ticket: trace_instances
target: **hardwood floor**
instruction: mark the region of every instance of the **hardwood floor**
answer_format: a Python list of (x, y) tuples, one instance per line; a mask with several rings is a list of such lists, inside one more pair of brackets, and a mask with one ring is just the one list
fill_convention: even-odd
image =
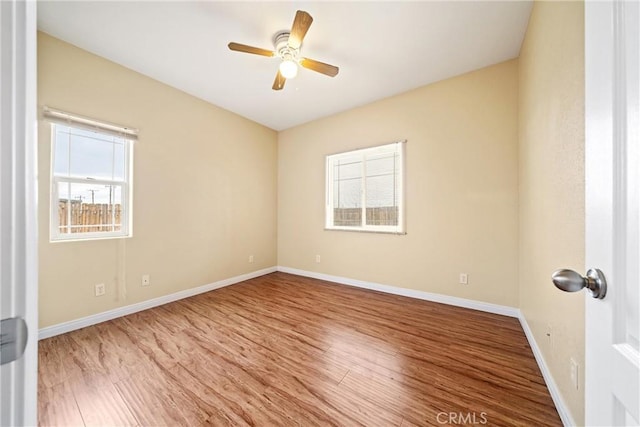
[(558, 426), (562, 425), (517, 319), (391, 295), (280, 273), (273, 274), (41, 341), (39, 345), (39, 424), (44, 425), (97, 425), (184, 426), (209, 425), (310, 426), (321, 425), (414, 426), (447, 425)]

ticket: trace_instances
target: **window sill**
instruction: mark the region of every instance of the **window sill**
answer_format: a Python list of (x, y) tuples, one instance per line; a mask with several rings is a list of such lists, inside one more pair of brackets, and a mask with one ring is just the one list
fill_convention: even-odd
[(396, 231), (376, 230), (356, 228), (338, 227), (325, 227), (324, 230), (327, 231), (343, 231), (361, 233), (382, 234), (401, 235), (405, 235), (408, 233), (405, 231)]
[(79, 237), (67, 238), (56, 238), (50, 237), (49, 243), (57, 243), (80, 242), (95, 241), (104, 240), (127, 239), (133, 237), (132, 234), (124, 235), (110, 235), (106, 236), (94, 235), (88, 235)]

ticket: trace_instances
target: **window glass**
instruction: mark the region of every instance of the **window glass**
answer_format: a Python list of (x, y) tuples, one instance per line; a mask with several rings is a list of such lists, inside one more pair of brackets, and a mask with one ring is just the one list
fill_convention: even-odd
[(365, 231), (404, 233), (403, 210), (403, 188), (404, 142), (391, 144), (327, 156), (327, 193), (326, 228)]
[(131, 141), (120, 137), (95, 131), (54, 124), (52, 135), (52, 180), (51, 235), (52, 240), (66, 240), (84, 238), (125, 237), (130, 235), (130, 224), (129, 175), (129, 163), (131, 156)]

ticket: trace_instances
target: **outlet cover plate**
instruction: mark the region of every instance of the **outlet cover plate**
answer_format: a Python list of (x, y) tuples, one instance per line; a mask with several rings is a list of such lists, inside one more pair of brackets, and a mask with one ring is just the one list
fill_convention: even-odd
[(95, 287), (95, 295), (96, 297), (105, 295), (106, 290), (105, 288), (105, 284), (101, 283), (102, 284), (96, 284)]

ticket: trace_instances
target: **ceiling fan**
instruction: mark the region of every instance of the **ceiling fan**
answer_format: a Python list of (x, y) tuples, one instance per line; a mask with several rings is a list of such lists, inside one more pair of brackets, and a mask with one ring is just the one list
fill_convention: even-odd
[(305, 11), (298, 10), (293, 23), (291, 31), (277, 32), (273, 39), (275, 50), (268, 50), (233, 42), (228, 44), (229, 49), (236, 51), (271, 57), (279, 57), (282, 61), (280, 64), (272, 89), (277, 90), (282, 90), (287, 78), (294, 78), (297, 74), (298, 64), (305, 68), (333, 77), (338, 74), (339, 68), (335, 66), (311, 59), (299, 56), (301, 44), (313, 20), (313, 18)]

